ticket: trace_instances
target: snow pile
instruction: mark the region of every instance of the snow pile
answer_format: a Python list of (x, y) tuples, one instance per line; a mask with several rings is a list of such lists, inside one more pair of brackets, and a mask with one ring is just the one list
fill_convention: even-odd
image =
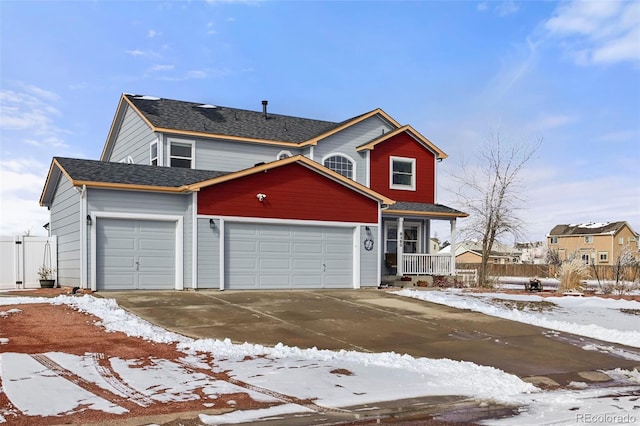
[[(500, 293), (472, 293), (459, 290), (433, 291), (421, 291), (404, 289), (393, 293), (399, 295), (481, 313), (501, 318), (592, 338), (608, 342), (617, 343), (640, 348), (640, 334), (637, 315), (625, 314), (621, 310), (640, 311), (640, 302), (634, 301), (608, 299), (596, 297), (543, 297), (535, 295), (511, 295)], [(558, 308), (551, 311), (539, 312), (506, 308), (492, 303), (493, 299), (540, 302), (544, 301), (554, 303)]]

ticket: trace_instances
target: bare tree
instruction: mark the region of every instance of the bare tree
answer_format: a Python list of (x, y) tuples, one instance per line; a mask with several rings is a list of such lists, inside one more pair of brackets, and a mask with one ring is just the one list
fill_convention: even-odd
[(476, 152), (473, 164), (466, 163), (463, 158), (460, 174), (452, 173), (453, 192), (456, 196), (458, 203), (470, 215), (460, 233), (482, 242), (482, 257), (478, 280), (480, 286), (490, 286), (490, 281), (487, 272), (490, 255), (494, 243), (509, 234), (517, 239), (522, 233), (523, 223), (517, 214), (524, 202), (522, 193), (523, 189), (520, 175), (525, 165), (531, 158), (542, 142), (542, 138), (520, 143), (504, 143), (498, 131), (492, 131), (489, 136)]

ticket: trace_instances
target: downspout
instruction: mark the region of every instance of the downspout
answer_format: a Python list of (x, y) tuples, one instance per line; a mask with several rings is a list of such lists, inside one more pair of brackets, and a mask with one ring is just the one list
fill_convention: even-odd
[(87, 189), (86, 185), (83, 185), (80, 194), (81, 199), (80, 208), (80, 216), (79, 220), (80, 228), (80, 287), (85, 289), (88, 288), (87, 277), (88, 268), (87, 261), (88, 257), (87, 253), (88, 237), (87, 227), (88, 225), (86, 220), (87, 214)]

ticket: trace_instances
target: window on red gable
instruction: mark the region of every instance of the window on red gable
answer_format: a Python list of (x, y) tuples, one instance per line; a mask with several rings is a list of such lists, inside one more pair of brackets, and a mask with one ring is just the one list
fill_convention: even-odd
[(415, 190), (416, 174), (416, 161), (414, 158), (396, 157), (390, 157), (390, 188), (404, 190)]

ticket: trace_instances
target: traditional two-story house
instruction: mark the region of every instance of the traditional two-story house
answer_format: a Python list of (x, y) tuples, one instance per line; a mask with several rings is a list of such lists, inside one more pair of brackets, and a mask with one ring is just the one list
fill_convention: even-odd
[(627, 222), (623, 221), (616, 222), (571, 224), (556, 225), (547, 236), (547, 244), (549, 249), (557, 252), (560, 260), (572, 259), (577, 257), (583, 260), (586, 264), (605, 265), (613, 265), (624, 250), (629, 250), (633, 256), (638, 257), (638, 233), (633, 230)]
[(54, 157), (40, 200), (50, 211), (50, 232), (58, 238), (58, 283), (98, 290), (121, 289), (223, 289), (356, 288), (379, 285), (382, 274), (453, 274), (456, 267), (452, 257), (429, 253), (431, 220), (449, 220), (454, 240), (456, 220), (468, 214), (436, 203), (436, 167), (447, 155), (409, 125), (401, 125), (379, 108), (339, 123), (269, 113), (265, 100), (261, 112), (144, 96), (125, 94), (121, 97), (99, 161)]

